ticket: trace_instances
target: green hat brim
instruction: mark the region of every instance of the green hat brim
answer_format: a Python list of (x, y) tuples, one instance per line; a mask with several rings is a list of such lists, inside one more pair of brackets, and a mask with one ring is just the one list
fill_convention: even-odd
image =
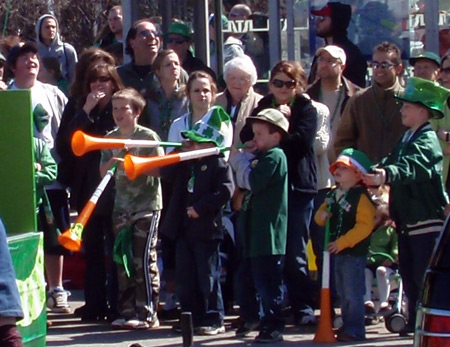
[(422, 106), (428, 110), (431, 114), (432, 118), (441, 119), (445, 116), (444, 115), (443, 112), (438, 109), (434, 109), (430, 107), (429, 107), (422, 102), (418, 101), (413, 101), (406, 98), (402, 97), (399, 95), (395, 95), (394, 97), (400, 101), (403, 102), (407, 102), (415, 104)]
[(220, 144), (219, 144), (215, 141), (209, 138), (202, 136), (195, 132), (191, 130), (187, 130), (181, 132), (182, 137), (189, 140), (199, 143), (213, 143), (218, 147), (220, 147)]
[(444, 118), (443, 108), (447, 106), (449, 102), (450, 90), (440, 86), (429, 80), (417, 77), (409, 77), (403, 91), (394, 95), (396, 99), (420, 105), (429, 110), (433, 118)]

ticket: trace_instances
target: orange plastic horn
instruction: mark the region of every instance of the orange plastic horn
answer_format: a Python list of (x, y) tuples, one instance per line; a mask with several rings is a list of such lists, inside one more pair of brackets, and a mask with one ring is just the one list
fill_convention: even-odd
[(111, 139), (94, 137), (86, 134), (80, 130), (76, 130), (72, 137), (71, 144), (73, 152), (77, 156), (81, 156), (88, 152), (93, 150), (104, 149), (111, 149), (124, 147), (125, 140), (117, 139)]
[(217, 147), (209, 148), (166, 155), (165, 156), (141, 157), (129, 155), (125, 155), (124, 162), (124, 167), (127, 177), (131, 180), (133, 180), (145, 172), (155, 168), (171, 165), (183, 161), (200, 158), (213, 155), (216, 155), (220, 153), (225, 149)]
[(142, 157), (130, 155), (126, 155), (124, 158), (124, 167), (127, 177), (132, 181), (145, 172), (158, 167), (168, 166), (169, 165), (174, 164), (180, 161), (180, 154), (170, 154), (165, 156), (146, 157)]
[(160, 146), (167, 147), (181, 147), (183, 143), (171, 142), (165, 142), (153, 140), (124, 139), (116, 138), (104, 138), (91, 136), (86, 134), (80, 130), (76, 130), (71, 139), (71, 144), (73, 152), (76, 156), (81, 156), (90, 151), (104, 149), (122, 148), (126, 147), (130, 148), (135, 147), (143, 147), (152, 148)]

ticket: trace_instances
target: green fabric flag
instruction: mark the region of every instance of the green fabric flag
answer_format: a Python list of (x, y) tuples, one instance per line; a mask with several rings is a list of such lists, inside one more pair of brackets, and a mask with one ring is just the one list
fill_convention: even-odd
[(128, 277), (131, 278), (133, 274), (133, 268), (132, 264), (133, 260), (133, 254), (132, 247), (133, 237), (132, 228), (130, 225), (129, 227), (122, 229), (119, 233), (115, 241), (114, 246), (113, 253), (114, 251), (113, 259), (116, 263), (123, 266)]

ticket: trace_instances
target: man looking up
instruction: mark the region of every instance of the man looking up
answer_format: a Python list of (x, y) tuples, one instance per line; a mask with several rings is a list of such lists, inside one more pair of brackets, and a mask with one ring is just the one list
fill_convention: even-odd
[[(59, 158), (53, 145), (59, 128), (62, 113), (67, 101), (66, 95), (55, 86), (39, 82), (37, 78), (39, 71), (38, 49), (35, 43), (28, 42), (24, 44), (14, 46), (9, 53), (7, 62), (14, 75), (14, 81), (9, 88), (13, 90), (28, 89), (31, 93), (31, 100), (34, 137), (39, 138), (45, 142), (57, 162)], [(70, 293), (64, 290), (62, 282), (63, 264), (63, 257), (64, 251), (61, 246), (52, 247), (44, 241), (45, 268), (48, 287), (47, 300), (50, 309), (55, 312), (70, 313), (70, 307), (67, 300)], [(70, 227), (66, 191), (57, 182), (45, 187), (55, 218), (57, 227), (61, 230), (66, 230)]]
[(153, 76), (152, 65), (160, 49), (161, 40), (159, 32), (155, 24), (149, 19), (142, 19), (135, 22), (128, 32), (126, 39), (126, 53), (131, 56), (132, 61), (117, 68), (117, 70), (124, 84), (137, 90), (145, 97), (147, 90), (153, 88)]
[(336, 136), (334, 147), (335, 153), (339, 153), (348, 146), (366, 153), (372, 162), (378, 162), (392, 150), (405, 130), (401, 121), (400, 106), (393, 96), (404, 90), (399, 83), (399, 76), (403, 70), (400, 50), (394, 43), (384, 42), (374, 48), (371, 65), (373, 69), (374, 82), (371, 86), (355, 94), (348, 102), (343, 112)]
[[(335, 45), (341, 47), (345, 52), (347, 59), (347, 67), (344, 72), (344, 76), (352, 82), (361, 87), (365, 87), (366, 83), (365, 80), (367, 68), (366, 60), (358, 47), (347, 38), (347, 30), (352, 14), (351, 6), (337, 2), (329, 2), (325, 7), (320, 10), (312, 10), (311, 13), (316, 16), (319, 16), (316, 22), (316, 34), (325, 40), (325, 45)], [(313, 83), (316, 78), (317, 62), (315, 58), (311, 68), (311, 73), (309, 77), (309, 83)]]

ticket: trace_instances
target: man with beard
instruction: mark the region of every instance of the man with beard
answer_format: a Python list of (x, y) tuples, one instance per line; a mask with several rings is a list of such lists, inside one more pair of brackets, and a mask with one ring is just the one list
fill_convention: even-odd
[[(337, 2), (329, 2), (325, 7), (320, 10), (312, 10), (311, 13), (316, 16), (319, 16), (316, 21), (316, 34), (325, 40), (325, 45), (335, 45), (341, 47), (345, 52), (347, 59), (347, 67), (344, 72), (344, 76), (352, 82), (361, 87), (365, 87), (365, 81), (367, 66), (366, 60), (358, 47), (349, 40), (347, 36), (347, 30), (352, 14), (351, 6)], [(308, 83), (314, 82), (317, 77), (317, 59), (315, 58), (312, 65)]]

